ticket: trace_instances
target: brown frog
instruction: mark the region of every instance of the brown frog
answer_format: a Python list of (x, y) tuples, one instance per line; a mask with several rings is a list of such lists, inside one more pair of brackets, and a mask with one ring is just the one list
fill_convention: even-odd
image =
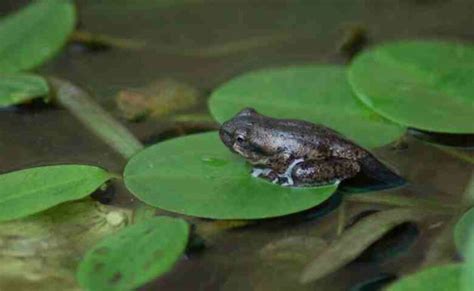
[(244, 158), (254, 166), (252, 175), (266, 179), (283, 186), (303, 186), (323, 184), (339, 181), (353, 177), (362, 171), (377, 175), (385, 175), (390, 172), (366, 150), (362, 148), (335, 131), (322, 125), (314, 124), (305, 121), (297, 120), (271, 118), (260, 114), (251, 108), (246, 108), (220, 127), (220, 138), (227, 147)]

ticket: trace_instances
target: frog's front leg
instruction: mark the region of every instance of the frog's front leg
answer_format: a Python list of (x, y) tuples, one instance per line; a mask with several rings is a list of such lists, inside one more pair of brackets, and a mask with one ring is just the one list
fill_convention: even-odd
[(269, 168), (264, 168), (254, 167), (252, 170), (251, 175), (254, 177), (262, 178), (267, 180), (273, 183), (277, 183), (277, 182), (279, 179), (279, 174), (277, 173), (273, 170)]
[(346, 159), (334, 159), (322, 160), (310, 160), (297, 164), (292, 170), (292, 176), (294, 185), (311, 185), (326, 184), (338, 180), (340, 181), (355, 176), (360, 170), (360, 166), (358, 162)]

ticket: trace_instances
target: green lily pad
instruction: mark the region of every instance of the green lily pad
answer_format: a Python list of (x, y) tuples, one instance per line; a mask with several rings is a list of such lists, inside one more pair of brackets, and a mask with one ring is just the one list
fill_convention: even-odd
[(469, 234), (474, 231), (474, 208), (472, 208), (465, 213), (463, 215), (456, 224), (454, 230), (454, 241), (457, 249), (461, 254), (465, 253), (468, 242)]
[(27, 169), (0, 175), (0, 221), (12, 220), (33, 214), (44, 210), (64, 202), (84, 198), (102, 185), (111, 178), (111, 174), (100, 168), (92, 166), (80, 165), (59, 165), (55, 166), (47, 166)]
[(75, 8), (72, 0), (38, 0), (29, 5), (25, 8), (0, 20), (0, 72), (16, 72), (31, 69), (41, 64), (58, 52), (67, 40), (75, 25)]
[(474, 82), (474, 47), (455, 43), (431, 41), (406, 41), (391, 43), (379, 46), (356, 57), (349, 69), (349, 80), (356, 94), (367, 106), (388, 119), (405, 126), (435, 132), (455, 133), (462, 134), (474, 133), (474, 124), (473, 120), (474, 112)]
[(0, 107), (4, 107), (8, 106), (22, 103), (30, 100), (36, 97), (44, 96), (48, 94), (49, 90), (48, 84), (44, 78), (37, 76), (25, 74), (14, 74), (12, 75), (0, 75)]
[(170, 270), (185, 250), (189, 233), (189, 226), (184, 220), (168, 217), (156, 217), (128, 227), (104, 239), (91, 249), (85, 256), (78, 269), (77, 278), (81, 286), (86, 290), (132, 290), (146, 283), (156, 277)]
[(251, 168), (243, 159), (229, 151), (221, 142), (216, 132), (201, 134), (192, 135), (164, 142), (150, 147), (134, 156), (127, 165), (124, 172), (124, 180), (127, 188), (141, 200), (153, 206), (167, 210), (188, 215), (208, 218), (223, 219), (254, 219), (280, 216), (308, 209), (321, 203), (331, 196), (338, 186), (333, 184), (312, 188), (298, 188), (284, 187), (272, 184), (259, 178), (252, 177), (250, 173)]
[(443, 291), (452, 290), (454, 291), (461, 290), (461, 282), (462, 264), (449, 264), (447, 265), (433, 267), (408, 276), (404, 277), (388, 287), (386, 291), (410, 291), (414, 290), (419, 291)]
[(386, 120), (364, 106), (353, 94), (347, 80), (345, 67), (330, 65), (308, 65), (270, 69), (247, 73), (226, 83), (214, 91), (209, 102), (211, 113), (219, 122), (223, 122), (231, 118), (244, 107), (252, 107), (263, 114), (280, 118), (302, 119), (310, 122), (323, 124), (336, 130), (363, 146), (371, 148), (384, 145), (398, 139), (405, 132), (404, 128)]
[(474, 231), (470, 231), (469, 236), (468, 242), (465, 246), (465, 263), (463, 266), (461, 281), (462, 291), (468, 291), (472, 290), (472, 286), (474, 286)]

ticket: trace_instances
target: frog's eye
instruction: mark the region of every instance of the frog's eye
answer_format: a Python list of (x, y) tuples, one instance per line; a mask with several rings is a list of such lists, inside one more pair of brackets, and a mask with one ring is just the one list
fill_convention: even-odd
[(245, 141), (245, 137), (242, 135), (237, 135), (236, 140), (237, 143), (243, 143)]

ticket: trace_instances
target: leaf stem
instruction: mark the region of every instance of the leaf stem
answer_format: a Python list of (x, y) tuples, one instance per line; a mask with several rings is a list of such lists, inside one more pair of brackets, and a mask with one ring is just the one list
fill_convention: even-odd
[(101, 139), (110, 146), (117, 152), (127, 159), (137, 152), (143, 149), (142, 143), (98, 104), (92, 99), (90, 95), (83, 90), (75, 86), (70, 82), (56, 78), (51, 78), (50, 81), (55, 92), (54, 100), (63, 107), (69, 111), (81, 122)]

